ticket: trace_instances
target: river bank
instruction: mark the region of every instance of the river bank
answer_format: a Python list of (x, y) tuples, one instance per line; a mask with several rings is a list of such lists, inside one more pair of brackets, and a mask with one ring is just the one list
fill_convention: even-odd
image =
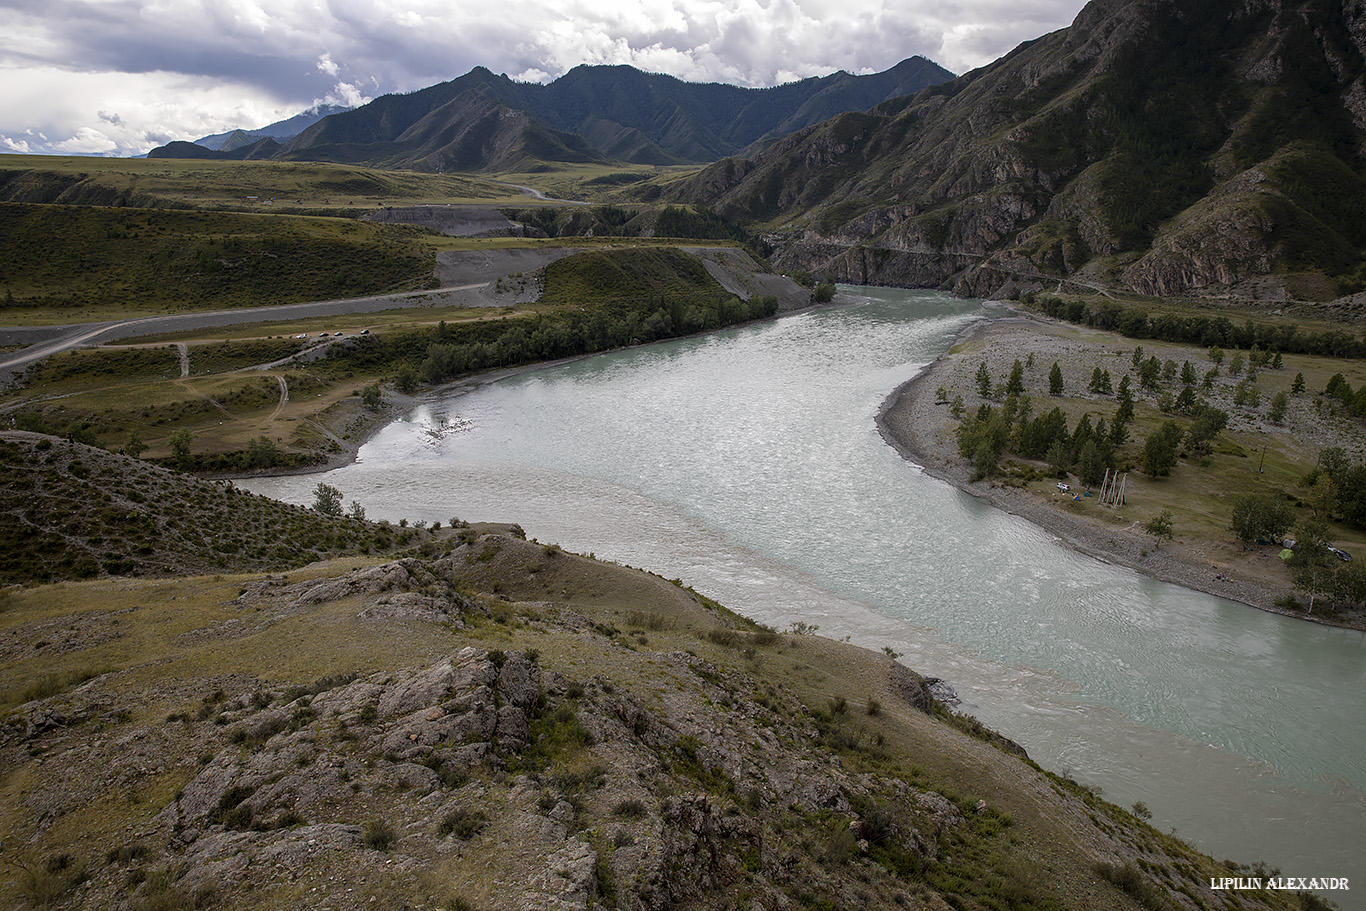
[[(313, 417), (325, 427), (333, 448), (324, 459), (308, 465), (228, 472), (206, 473), (201, 476), (212, 479), (225, 479), (322, 474), (356, 462), (361, 448), (386, 426), (417, 407), (467, 394), (485, 386), (513, 377), (568, 364), (609, 353), (611, 349), (491, 370), (460, 378), (413, 395), (404, 394), (395, 388), (385, 389), (382, 409), (375, 411), (365, 408), (356, 397), (341, 397), (327, 410)], [(832, 302), (819, 305), (808, 300), (803, 306), (784, 306), (775, 318), (794, 313), (851, 305), (853, 298), (837, 294)], [(721, 330), (708, 330), (703, 332), (645, 343), (651, 345), (712, 334)], [(732, 329), (751, 323), (740, 323), (723, 328)]]
[[(1074, 550), (1109, 563), (1124, 566), (1148, 576), (1280, 614), (1359, 629), (1361, 622), (1338, 622), (1277, 603), (1292, 593), (1290, 578), (1272, 546), (1247, 551), (1229, 532), (1216, 540), (1182, 537), (1159, 547), (1144, 533), (1142, 513), (1132, 508), (1110, 509), (1099, 505), (1098, 498), (1074, 501), (1075, 491), (1059, 492), (1053, 479), (1010, 487), (996, 478), (972, 482), (970, 464), (959, 455), (955, 433), (958, 423), (939, 390), (947, 390), (946, 400), (962, 393), (972, 409), (976, 400), (974, 372), (985, 359), (994, 375), (1003, 376), (1020, 354), (1032, 352), (1037, 364), (1059, 363), (1068, 376), (1087, 376), (1098, 359), (1119, 355), (1114, 336), (1080, 330), (1020, 311), (1015, 317), (973, 323), (950, 350), (886, 398), (876, 421), (884, 439), (924, 472), (994, 506), (1028, 520)], [(1136, 486), (1147, 481), (1133, 472), (1129, 480)]]

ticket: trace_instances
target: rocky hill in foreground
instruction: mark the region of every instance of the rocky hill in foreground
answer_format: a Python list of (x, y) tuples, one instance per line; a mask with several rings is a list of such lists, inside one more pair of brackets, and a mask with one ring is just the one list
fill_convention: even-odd
[[(782, 634), (744, 620), (676, 583), (504, 534), (464, 529), (396, 559), (352, 556), (283, 573), (86, 581), (0, 590), (1, 901), (10, 907), (96, 908), (571, 909), (722, 908), (1217, 909), (1254, 906), (1256, 894), (1209, 891), (1208, 881), (1234, 873), (1072, 782), (1041, 772), (1008, 743), (934, 703), (924, 680), (887, 656), (807, 635)], [(1271, 896), (1281, 907), (1298, 907), (1295, 896)]]
[(1366, 24), (1360, 6), (1316, 0), (1092, 0), (1069, 27), (1027, 43), (989, 66), (864, 113), (846, 114), (778, 141), (754, 157), (723, 160), (673, 188), (675, 198), (706, 202), (726, 217), (771, 228), (779, 266), (824, 271), (852, 283), (947, 288), (977, 297), (1017, 286), (1054, 288), (1059, 278), (1156, 295), (1229, 294), (1244, 298), (1325, 300), (1366, 288), (1361, 252), (1366, 246), (1362, 149), (1366, 136)]

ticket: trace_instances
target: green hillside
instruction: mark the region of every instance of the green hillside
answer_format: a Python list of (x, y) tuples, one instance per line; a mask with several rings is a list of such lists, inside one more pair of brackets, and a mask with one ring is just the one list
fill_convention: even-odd
[(223, 308), (307, 301), (428, 287), (434, 260), (415, 229), (338, 219), (106, 207), (0, 204), (0, 318), (22, 322), (25, 308), (109, 308), (144, 311)]

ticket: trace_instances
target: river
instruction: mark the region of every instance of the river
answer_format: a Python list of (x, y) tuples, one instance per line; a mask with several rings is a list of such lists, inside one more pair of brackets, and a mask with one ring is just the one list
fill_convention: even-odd
[[(903, 663), (953, 684), (971, 713), (1021, 744), (1044, 766), (1099, 788), (1124, 807), (1142, 799), (1160, 828), (1174, 830), (1216, 857), (1266, 861), (1289, 876), (1356, 877), (1360, 890), (1330, 896), (1344, 908), (1366, 906), (1352, 897), (1366, 893), (1366, 710), (1366, 634), (1312, 625), (1152, 580), (1071, 552), (1033, 525), (983, 505), (904, 461), (878, 434), (874, 418), (886, 395), (943, 352), (968, 323), (1000, 313), (979, 303), (927, 292), (848, 287), (862, 302), (680, 341), (614, 352), (510, 378), (415, 410), (383, 430), (362, 448), (357, 462), (322, 476), (378, 519), (516, 521), (534, 538), (676, 577), (746, 615), (784, 629), (796, 620), (819, 625), (821, 634), (904, 653)], [(292, 502), (310, 503), (318, 475), (245, 480), (241, 486)]]

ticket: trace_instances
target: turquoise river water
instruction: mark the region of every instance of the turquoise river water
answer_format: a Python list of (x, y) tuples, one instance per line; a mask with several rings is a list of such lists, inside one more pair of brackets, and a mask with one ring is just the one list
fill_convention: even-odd
[[(936, 293), (850, 287), (862, 302), (685, 340), (619, 351), (513, 377), (422, 407), (388, 426), (361, 449), (358, 462), (320, 477), (363, 504), (372, 519), (518, 521), (532, 537), (681, 579), (741, 613), (783, 629), (798, 620), (819, 625), (821, 634), (903, 653), (906, 665), (951, 682), (972, 714), (1022, 744), (1044, 766), (1100, 788), (1116, 804), (1147, 803), (1159, 828), (1173, 829), (1219, 859), (1264, 860), (1290, 876), (1349, 876), (1358, 889), (1329, 896), (1344, 908), (1365, 907), (1366, 883), (1366, 634), (1321, 627), (1173, 586), (1073, 553), (1037, 528), (924, 475), (880, 439), (874, 420), (884, 397), (945, 350), (969, 323), (1000, 312)], [(294, 502), (311, 503), (317, 475), (241, 481), (254, 491)]]

